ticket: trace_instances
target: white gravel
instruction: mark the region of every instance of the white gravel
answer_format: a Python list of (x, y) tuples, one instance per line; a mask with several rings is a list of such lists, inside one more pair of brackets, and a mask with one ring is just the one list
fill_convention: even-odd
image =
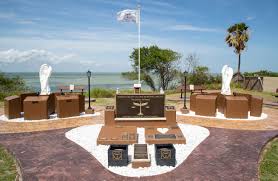
[[(84, 112), (80, 114), (80, 116), (69, 117), (65, 118), (59, 118), (58, 119), (57, 114), (51, 114), (49, 119), (35, 120), (24, 120), (24, 117), (12, 119), (8, 119), (5, 115), (0, 115), (0, 121), (15, 122), (39, 122), (53, 120), (64, 119), (75, 118), (88, 117), (95, 116), (99, 116), (100, 114), (100, 112), (97, 112), (93, 114), (85, 114), (85, 112)], [(23, 117), (23, 114), (22, 115)]]
[(217, 111), (216, 116), (217, 117), (210, 116), (206, 116), (196, 115), (195, 112), (191, 111), (188, 112), (190, 113), (184, 114), (179, 111), (175, 114), (182, 116), (196, 117), (207, 118), (215, 119), (228, 120), (251, 120), (249, 121), (263, 120), (267, 118), (268, 116), (267, 114), (263, 113), (262, 113), (260, 117), (258, 117), (250, 116), (250, 112), (248, 112), (248, 117), (247, 119), (231, 118), (226, 118), (222, 113)]
[[(183, 133), (186, 139), (186, 144), (174, 144), (176, 151), (176, 158), (177, 162), (176, 167), (162, 166), (157, 166), (156, 164), (154, 152), (154, 145), (148, 145), (149, 153), (151, 156), (151, 165), (150, 167), (134, 169), (131, 167), (131, 163), (126, 167), (108, 167), (108, 162), (107, 153), (109, 146), (107, 145), (96, 145), (96, 141), (101, 128), (104, 125), (100, 124), (95, 125), (83, 126), (71, 130), (66, 133), (65, 136), (72, 141), (76, 143), (82, 147), (90, 153), (107, 169), (117, 174), (125, 176), (134, 177), (148, 176), (161, 174), (172, 171), (184, 161), (197, 146), (209, 136), (209, 130), (203, 127), (193, 125), (183, 124), (178, 124)], [(139, 135), (139, 143), (145, 143), (144, 132), (144, 128), (138, 128), (137, 132)], [(131, 157), (134, 145), (128, 145), (128, 153)]]

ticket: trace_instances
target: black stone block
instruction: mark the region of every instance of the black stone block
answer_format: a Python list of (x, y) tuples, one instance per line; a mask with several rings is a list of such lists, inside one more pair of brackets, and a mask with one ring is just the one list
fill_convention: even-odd
[(128, 145), (110, 145), (110, 146), (108, 150), (108, 166), (127, 166), (128, 164)]
[(164, 166), (175, 166), (176, 164), (176, 151), (173, 145), (174, 144), (156, 144), (155, 147), (155, 156), (157, 165)]

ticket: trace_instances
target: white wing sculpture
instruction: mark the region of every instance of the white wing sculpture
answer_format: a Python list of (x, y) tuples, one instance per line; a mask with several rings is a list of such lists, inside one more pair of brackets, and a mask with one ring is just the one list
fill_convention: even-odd
[(50, 93), (49, 78), (51, 75), (52, 71), (52, 67), (46, 64), (42, 64), (44, 65), (41, 65), (39, 75), (40, 77), (41, 91), (40, 95), (49, 95)]
[(224, 65), (222, 69), (222, 87), (221, 94), (226, 95), (231, 95), (230, 83), (233, 75), (233, 69), (227, 65)]

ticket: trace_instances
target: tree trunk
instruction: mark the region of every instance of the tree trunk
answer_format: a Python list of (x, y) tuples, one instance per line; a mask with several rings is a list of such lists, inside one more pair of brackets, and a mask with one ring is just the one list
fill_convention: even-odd
[(237, 77), (237, 84), (239, 81), (240, 76), (240, 72), (241, 58), (241, 53), (239, 53), (238, 56), (238, 64)]

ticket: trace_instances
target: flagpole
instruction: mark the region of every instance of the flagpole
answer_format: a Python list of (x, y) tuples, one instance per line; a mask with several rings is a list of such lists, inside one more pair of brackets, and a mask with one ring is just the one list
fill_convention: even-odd
[(140, 60), (140, 42), (141, 44), (140, 39), (140, 35), (141, 31), (140, 26), (140, 5), (138, 5), (138, 83), (139, 85), (141, 81), (140, 80), (141, 69), (140, 65), (141, 67), (140, 63), (141, 65)]

